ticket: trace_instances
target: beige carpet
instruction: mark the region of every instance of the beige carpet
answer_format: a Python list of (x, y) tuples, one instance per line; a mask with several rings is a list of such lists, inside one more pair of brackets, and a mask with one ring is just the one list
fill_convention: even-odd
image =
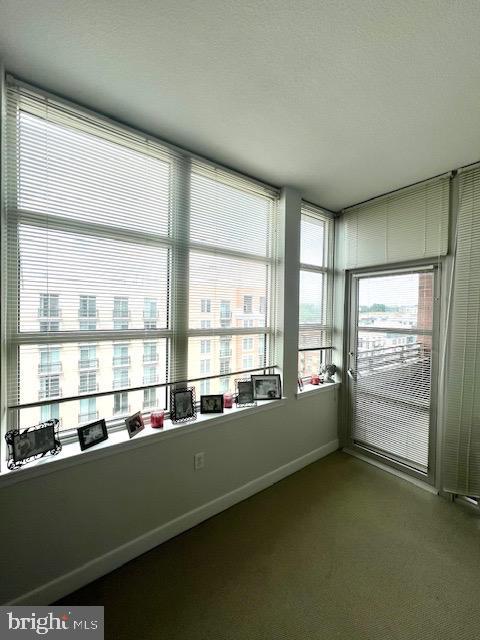
[(458, 505), (454, 505), (343, 453), (335, 453), (170, 541), (62, 600), (62, 604), (104, 604), (108, 639), (263, 640), (355, 639), (382, 640), (475, 640), (480, 638), (480, 517)]

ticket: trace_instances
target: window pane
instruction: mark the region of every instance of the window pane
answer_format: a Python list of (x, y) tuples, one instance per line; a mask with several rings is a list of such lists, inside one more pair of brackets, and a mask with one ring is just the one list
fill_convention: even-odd
[(36, 212), (64, 216), (72, 219), (118, 226), (167, 236), (169, 195), (170, 167), (169, 163), (71, 127), (61, 126), (22, 111), (20, 118), (19, 147), (20, 208)]
[(404, 329), (414, 329), (431, 330), (433, 315), (433, 273), (426, 272), (364, 278), (359, 279), (359, 325), (366, 327), (382, 327)]
[[(266, 339), (265, 333), (246, 337), (241, 335), (227, 336), (216, 336), (209, 339), (210, 349), (208, 353), (202, 352), (202, 344), (204, 340), (198, 337), (189, 338), (189, 355), (188, 378), (193, 379), (200, 378), (204, 375), (221, 375), (226, 376), (232, 372), (264, 366)], [(210, 381), (211, 393), (221, 393), (222, 383), (218, 378)], [(194, 385), (198, 388), (200, 384), (195, 381)], [(241, 378), (241, 374), (233, 377)]]
[[(219, 247), (226, 247), (244, 252), (265, 256), (268, 254), (268, 237), (269, 219), (272, 208), (272, 202), (271, 198), (246, 191), (194, 171), (191, 178), (191, 237), (192, 241)], [(248, 242), (245, 241), (245, 234), (248, 229)]]
[[(127, 343), (99, 342), (95, 344), (85, 343), (67, 343), (50, 348), (50, 353), (58, 353), (51, 359), (46, 360), (45, 349), (34, 346), (20, 346), (19, 351), (20, 375), (20, 401), (25, 403), (43, 399), (76, 396), (80, 393), (109, 390), (158, 382), (166, 382), (167, 359), (166, 354), (167, 341), (163, 338), (154, 341), (132, 340)], [(96, 409), (87, 409), (85, 403), (93, 400), (81, 399), (77, 402), (68, 402), (57, 405), (63, 429), (76, 428), (79, 414), (93, 413), (98, 410), (99, 416), (108, 419), (113, 415), (113, 395), (96, 398)], [(47, 414), (41, 412), (40, 408), (22, 410), (22, 425), (27, 426), (34, 424)], [(131, 392), (130, 399), (134, 398), (138, 404), (132, 404), (132, 409), (139, 410), (143, 405), (143, 392)], [(11, 387), (9, 400), (12, 405), (17, 403), (15, 388)], [(145, 364), (145, 352), (150, 360)]]
[(306, 215), (302, 215), (301, 222), (301, 244), (300, 263), (322, 267), (326, 267), (327, 250), (326, 243), (326, 225), (323, 220), (311, 217)]
[[(45, 316), (41, 314), (55, 312), (55, 328), (49, 330), (83, 330), (90, 331), (114, 328), (115, 312), (119, 311), (117, 292), (123, 294), (122, 309), (130, 308), (131, 320), (119, 320), (132, 329), (144, 328), (144, 295), (149, 293), (149, 313), (156, 306), (158, 328), (166, 328), (167, 318), (168, 250), (162, 247), (136, 244), (57, 230), (38, 228), (23, 224), (19, 226), (20, 294), (20, 331), (42, 331), (41, 321)], [(46, 305), (47, 294), (50, 302)]]
[(325, 294), (326, 276), (322, 273), (304, 271), (300, 271), (300, 294), (299, 317), (300, 325), (307, 324), (326, 324), (326, 315)]
[(314, 350), (316, 351), (300, 351), (298, 358), (298, 367), (299, 377), (303, 378), (307, 378), (314, 374), (320, 374), (323, 364), (330, 361), (330, 351)]
[[(189, 324), (190, 328), (201, 328), (202, 319), (201, 314), (201, 300), (207, 293), (211, 301), (211, 327), (243, 327), (246, 315), (252, 327), (263, 327), (267, 324), (265, 314), (259, 312), (261, 296), (266, 297), (267, 287), (267, 266), (258, 262), (236, 259), (223, 256), (191, 252), (190, 259), (190, 315)], [(244, 299), (248, 300), (245, 308)], [(256, 301), (252, 308), (252, 300)]]

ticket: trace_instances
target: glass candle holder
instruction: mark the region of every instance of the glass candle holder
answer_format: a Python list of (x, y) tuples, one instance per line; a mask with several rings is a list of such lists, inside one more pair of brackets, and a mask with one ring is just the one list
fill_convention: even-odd
[(319, 385), (320, 383), (320, 376), (317, 374), (312, 374), (311, 377), (311, 384), (314, 385)]
[(159, 410), (151, 412), (150, 420), (150, 424), (152, 428), (159, 428), (159, 429), (163, 428), (164, 424), (164, 411), (162, 410)]
[(229, 393), (225, 393), (224, 396), (224, 408), (232, 408), (233, 406), (233, 394)]

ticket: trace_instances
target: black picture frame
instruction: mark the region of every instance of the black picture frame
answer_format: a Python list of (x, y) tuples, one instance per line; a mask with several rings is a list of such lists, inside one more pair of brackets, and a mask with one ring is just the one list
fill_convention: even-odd
[(200, 398), (200, 414), (224, 413), (224, 398), (223, 394), (213, 394), (211, 395), (202, 395)]
[(236, 396), (236, 407), (242, 407), (253, 406), (256, 404), (254, 400), (253, 393), (253, 387), (251, 379), (239, 379), (235, 380)]
[(80, 448), (83, 451), (96, 445), (108, 439), (108, 434), (105, 419), (101, 419), (78, 428), (77, 432), (79, 440)]
[(59, 429), (59, 419), (52, 419), (22, 430), (16, 429), (8, 431), (5, 435), (8, 452), (7, 467), (12, 470), (19, 468), (25, 464), (41, 458), (48, 454), (55, 455), (61, 451), (62, 447), (60, 442), (58, 433)]
[(196, 410), (195, 391), (195, 387), (186, 387), (184, 388), (172, 389), (170, 396), (170, 418), (172, 423), (181, 423), (196, 420), (197, 414)]
[(136, 435), (143, 430), (144, 430), (145, 426), (141, 412), (140, 411), (126, 418), (125, 421), (128, 433), (130, 438), (134, 437)]
[(264, 374), (262, 375), (252, 375), (251, 377), (253, 389), (253, 396), (255, 400), (280, 400), (282, 397), (282, 393), (281, 378), (280, 374)]

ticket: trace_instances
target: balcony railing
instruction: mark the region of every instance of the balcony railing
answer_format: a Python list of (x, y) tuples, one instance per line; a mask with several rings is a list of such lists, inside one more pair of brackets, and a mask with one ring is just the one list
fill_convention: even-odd
[(223, 320), (230, 320), (232, 317), (232, 311), (224, 311), (220, 310), (220, 319)]
[(121, 366), (129, 366), (131, 361), (129, 356), (113, 356), (113, 363), (112, 363), (114, 367)]
[(151, 376), (143, 377), (143, 384), (145, 385), (154, 384), (158, 382), (158, 375), (154, 375), (156, 376)]
[(94, 370), (98, 369), (99, 365), (99, 360), (95, 358), (91, 359), (80, 359), (78, 363), (78, 368), (81, 370)]
[(232, 350), (231, 348), (229, 349), (221, 349), (219, 355), (219, 357), (231, 357), (232, 355)]
[(112, 315), (113, 319), (129, 319), (131, 318), (131, 314), (130, 310), (117, 310), (113, 309)]
[(130, 379), (128, 378), (124, 379), (119, 379), (113, 380), (113, 387), (114, 389), (128, 387), (130, 386)]
[(99, 315), (99, 310), (97, 309), (88, 309), (84, 310), (80, 308), (79, 307), (78, 313), (78, 317), (81, 319), (91, 319), (93, 320), (98, 319)]
[(80, 384), (78, 388), (78, 392), (81, 394), (82, 393), (89, 393), (94, 392), (99, 390), (99, 384), (97, 383), (89, 383), (84, 385)]
[(59, 374), (62, 370), (62, 362), (52, 362), (50, 363), (39, 363), (38, 368), (38, 374)]
[(61, 396), (62, 395), (62, 391), (60, 387), (56, 389), (50, 389), (46, 390), (44, 389), (39, 391), (39, 398), (40, 400), (52, 398), (57, 398)]
[(83, 413), (79, 413), (78, 416), (78, 421), (80, 424), (92, 421), (98, 419), (99, 415), (99, 411), (91, 411), (93, 412)]
[(52, 309), (38, 308), (38, 317), (42, 319), (59, 319), (61, 316), (61, 310), (59, 309)]
[(154, 363), (158, 362), (159, 358), (158, 352), (153, 354), (144, 354), (143, 357), (143, 362), (146, 363)]
[(430, 351), (424, 347), (422, 343), (413, 343), (411, 344), (380, 348), (366, 351), (359, 351), (357, 358), (357, 369), (359, 375), (366, 375), (390, 368), (397, 368), (403, 365), (419, 362), (419, 361), (430, 357)]

